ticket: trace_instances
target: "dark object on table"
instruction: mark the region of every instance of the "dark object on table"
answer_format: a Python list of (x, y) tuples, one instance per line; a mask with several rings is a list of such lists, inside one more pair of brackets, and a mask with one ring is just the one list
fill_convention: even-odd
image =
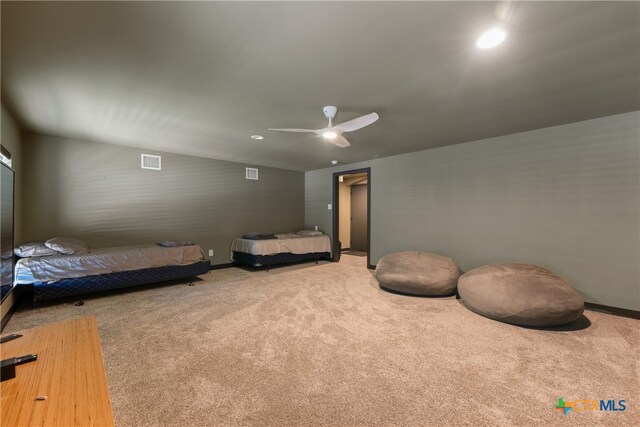
[(15, 378), (15, 358), (6, 359), (1, 361), (0, 381), (4, 381), (10, 379)]
[(0, 344), (3, 343), (10, 341), (18, 338), (23, 336), (19, 334), (10, 334), (0, 338)]
[(15, 378), (15, 366), (37, 360), (37, 355), (31, 354), (22, 356), (18, 357), (14, 357), (2, 360), (1, 363), (0, 381), (4, 381), (10, 379)]

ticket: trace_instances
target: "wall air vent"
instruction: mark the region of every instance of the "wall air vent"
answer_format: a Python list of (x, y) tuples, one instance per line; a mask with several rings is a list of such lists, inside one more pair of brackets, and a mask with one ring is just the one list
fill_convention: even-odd
[(141, 169), (161, 170), (161, 156), (152, 155), (146, 154), (141, 154)]
[(253, 180), (258, 180), (258, 169), (254, 168), (246, 168), (246, 179)]

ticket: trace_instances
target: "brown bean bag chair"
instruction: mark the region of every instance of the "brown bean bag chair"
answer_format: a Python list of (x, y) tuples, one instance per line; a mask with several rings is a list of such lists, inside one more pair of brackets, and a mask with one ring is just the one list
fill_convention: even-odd
[(451, 258), (428, 252), (400, 252), (383, 256), (376, 265), (375, 276), (382, 287), (395, 291), (414, 295), (435, 296), (449, 295), (455, 291), (457, 282), (461, 272), (458, 266)]
[(472, 311), (484, 316), (500, 321), (523, 326), (544, 327), (563, 325), (579, 318), (584, 310), (584, 303), (579, 294), (562, 279), (547, 269), (532, 264), (493, 264), (474, 269), (462, 275), (458, 282), (458, 293), (464, 305)]

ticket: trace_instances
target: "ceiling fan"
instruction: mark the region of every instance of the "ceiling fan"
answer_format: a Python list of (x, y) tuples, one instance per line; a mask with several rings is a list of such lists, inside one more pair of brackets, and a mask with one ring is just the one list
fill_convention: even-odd
[(310, 129), (287, 128), (283, 129), (279, 129), (269, 128), (268, 130), (274, 131), (295, 132), (303, 132), (314, 133), (322, 136), (331, 143), (341, 148), (349, 147), (350, 143), (341, 135), (345, 132), (349, 132), (357, 130), (367, 126), (378, 120), (378, 114), (374, 112), (348, 121), (337, 125), (333, 126), (332, 121), (337, 112), (337, 107), (333, 106), (325, 106), (323, 110), (325, 117), (329, 119), (328, 127), (314, 130)]

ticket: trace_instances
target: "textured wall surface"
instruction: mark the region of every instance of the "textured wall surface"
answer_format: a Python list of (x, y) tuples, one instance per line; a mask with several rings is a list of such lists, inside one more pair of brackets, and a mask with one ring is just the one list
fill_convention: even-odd
[[(213, 264), (229, 263), (229, 250), (232, 239), (248, 231), (289, 232), (301, 229), (304, 222), (304, 173), (274, 168), (259, 167), (259, 181), (245, 180), (245, 164), (143, 150), (107, 144), (78, 141), (34, 134), (25, 134), (23, 148), (29, 163), (24, 182), (23, 220), (26, 225), (22, 241), (43, 240), (56, 236), (80, 237), (92, 247), (103, 247), (155, 242), (166, 239), (188, 239), (200, 244), (204, 250), (214, 249)], [(162, 171), (144, 170), (140, 168), (140, 153), (162, 154)]]
[(371, 263), (375, 264), (383, 254), (404, 250), (432, 251), (452, 256), (465, 271), (492, 262), (530, 262), (549, 268), (566, 279), (579, 291), (586, 301), (636, 310), (640, 308), (640, 112), (632, 112), (613, 116), (353, 164), (307, 172), (305, 198), (307, 227), (316, 225), (331, 234), (332, 216), (326, 205), (332, 201), (331, 173), (371, 166)]

